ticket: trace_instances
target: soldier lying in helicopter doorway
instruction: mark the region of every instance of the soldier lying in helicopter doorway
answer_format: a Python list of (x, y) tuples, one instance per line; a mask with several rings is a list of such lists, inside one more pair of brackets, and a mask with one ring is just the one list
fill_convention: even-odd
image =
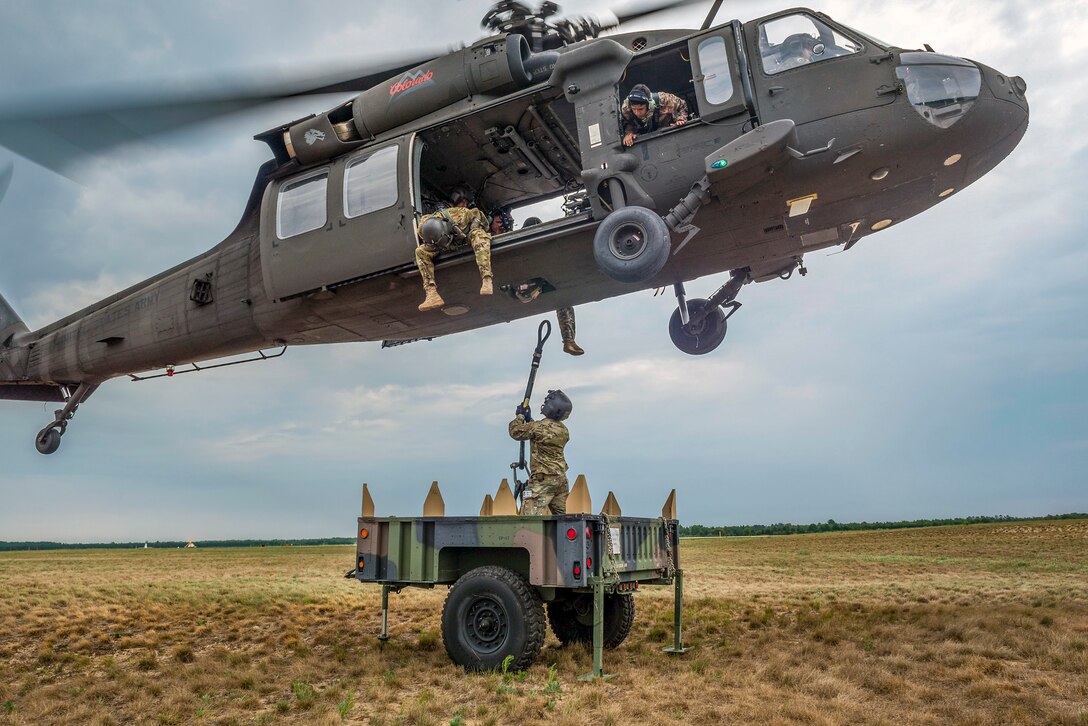
[(539, 516), (551, 514), (565, 514), (568, 492), (567, 467), (563, 450), (569, 439), (569, 431), (563, 422), (572, 412), (572, 401), (560, 390), (550, 390), (541, 407), (542, 421), (533, 421), (528, 407), (519, 405), (516, 409), (516, 415), (509, 425), (509, 434), (514, 440), (530, 442), (529, 478), (522, 500), (521, 516)]
[(470, 196), (468, 190), (454, 189), (449, 198), (453, 206), (424, 216), (416, 230), (421, 242), (416, 248), (415, 259), (424, 286), (425, 298), (418, 308), (422, 312), (440, 308), (445, 304), (436, 286), (434, 259), (436, 255), (467, 243), (472, 247), (482, 280), (480, 295), (489, 295), (493, 294), (493, 281), (490, 257), (491, 235), (488, 231), (488, 220), (480, 210), (470, 206)]
[(622, 104), (621, 111), (623, 122), (623, 145), (630, 147), (638, 136), (671, 127), (685, 125), (688, 120), (688, 112), (686, 103), (682, 98), (666, 92), (652, 93), (646, 84), (636, 84)]
[[(563, 307), (556, 310), (558, 325), (563, 342), (563, 350), (570, 355), (575, 356), (583, 355), (584, 351), (575, 341), (576, 324), (574, 311), (573, 307)], [(501, 208), (492, 211), (490, 229), (493, 235), (504, 233), (513, 230), (513, 221), (508, 211)], [(541, 285), (536, 282), (527, 282), (513, 287), (514, 296), (521, 302), (528, 303), (536, 299), (542, 292)], [(538, 217), (528, 217), (523, 225), (523, 229), (527, 227), (542, 223)]]

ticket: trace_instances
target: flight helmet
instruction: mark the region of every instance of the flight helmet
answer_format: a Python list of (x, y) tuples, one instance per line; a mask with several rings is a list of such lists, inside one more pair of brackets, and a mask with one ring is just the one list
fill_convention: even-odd
[(572, 401), (560, 390), (549, 390), (548, 394), (545, 399), (541, 407), (541, 414), (545, 417), (557, 421), (565, 420), (570, 414), (572, 410)]
[(423, 222), (420, 228), (420, 236), (424, 242), (432, 244), (441, 247), (449, 245), (453, 237), (453, 233), (452, 224), (442, 216), (437, 214), (430, 217)]
[(458, 185), (451, 190), (449, 197), (452, 206), (457, 206), (462, 200), (466, 200), (469, 207), (473, 207), (473, 196), (470, 189), (465, 185)]

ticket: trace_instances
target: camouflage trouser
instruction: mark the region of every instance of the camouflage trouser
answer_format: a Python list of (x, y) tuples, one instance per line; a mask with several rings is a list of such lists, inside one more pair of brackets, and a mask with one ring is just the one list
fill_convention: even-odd
[(565, 514), (568, 491), (568, 484), (565, 476), (558, 476), (532, 475), (529, 480), (522, 503), (521, 516), (541, 516), (551, 514)]
[[(422, 243), (416, 247), (415, 260), (420, 273), (424, 287), (435, 285), (435, 269), (433, 260), (436, 255), (452, 248), (441, 248), (429, 243)], [(483, 230), (474, 229), (469, 232), (469, 242), (474, 252), (476, 261), (481, 277), (492, 277), (492, 272), (490, 257), (490, 238)]]
[(575, 316), (573, 307), (558, 308), (556, 312), (559, 330), (563, 341), (568, 342), (574, 341), (575, 337)]

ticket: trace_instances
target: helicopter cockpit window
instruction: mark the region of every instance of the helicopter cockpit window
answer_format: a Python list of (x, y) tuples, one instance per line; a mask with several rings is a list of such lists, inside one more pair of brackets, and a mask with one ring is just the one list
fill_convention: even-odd
[(282, 240), (323, 227), (327, 221), (327, 198), (328, 172), (318, 174), (284, 184), (279, 190), (276, 215), (277, 235)]
[(768, 21), (760, 26), (759, 39), (764, 73), (771, 75), (809, 64), (859, 52), (861, 45), (807, 14), (795, 14)]
[(981, 87), (981, 73), (977, 66), (963, 59), (931, 53), (907, 52), (901, 54), (901, 65), (896, 68), (896, 74), (902, 81), (909, 101), (914, 109), (928, 122), (941, 128), (948, 128), (966, 114), (975, 103)]
[(397, 200), (398, 193), (397, 174), (398, 146), (390, 146), (348, 164), (345, 172), (344, 187), (344, 211), (346, 217), (352, 218), (392, 206)]
[(721, 36), (714, 36), (700, 42), (698, 46), (699, 66), (703, 75), (703, 85), (706, 99), (709, 104), (718, 105), (726, 103), (733, 96), (733, 84), (725, 42)]

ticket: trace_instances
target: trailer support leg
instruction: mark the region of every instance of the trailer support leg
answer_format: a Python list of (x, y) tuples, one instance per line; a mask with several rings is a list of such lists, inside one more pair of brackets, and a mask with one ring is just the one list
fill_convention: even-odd
[(389, 640), (388, 629), (388, 614), (389, 592), (390, 589), (388, 585), (382, 584), (382, 604), (381, 627), (381, 631), (378, 637), (380, 649), (384, 649), (385, 643)]
[(604, 609), (604, 597), (605, 583), (602, 578), (593, 578), (593, 671), (578, 677), (580, 681), (588, 681), (598, 678), (606, 680), (611, 679), (613, 674), (604, 674), (603, 669), (603, 631)]
[(671, 654), (682, 654), (691, 649), (682, 646), (682, 608), (683, 586), (683, 571), (679, 569), (675, 570), (674, 585), (674, 645), (663, 648), (664, 651)]

